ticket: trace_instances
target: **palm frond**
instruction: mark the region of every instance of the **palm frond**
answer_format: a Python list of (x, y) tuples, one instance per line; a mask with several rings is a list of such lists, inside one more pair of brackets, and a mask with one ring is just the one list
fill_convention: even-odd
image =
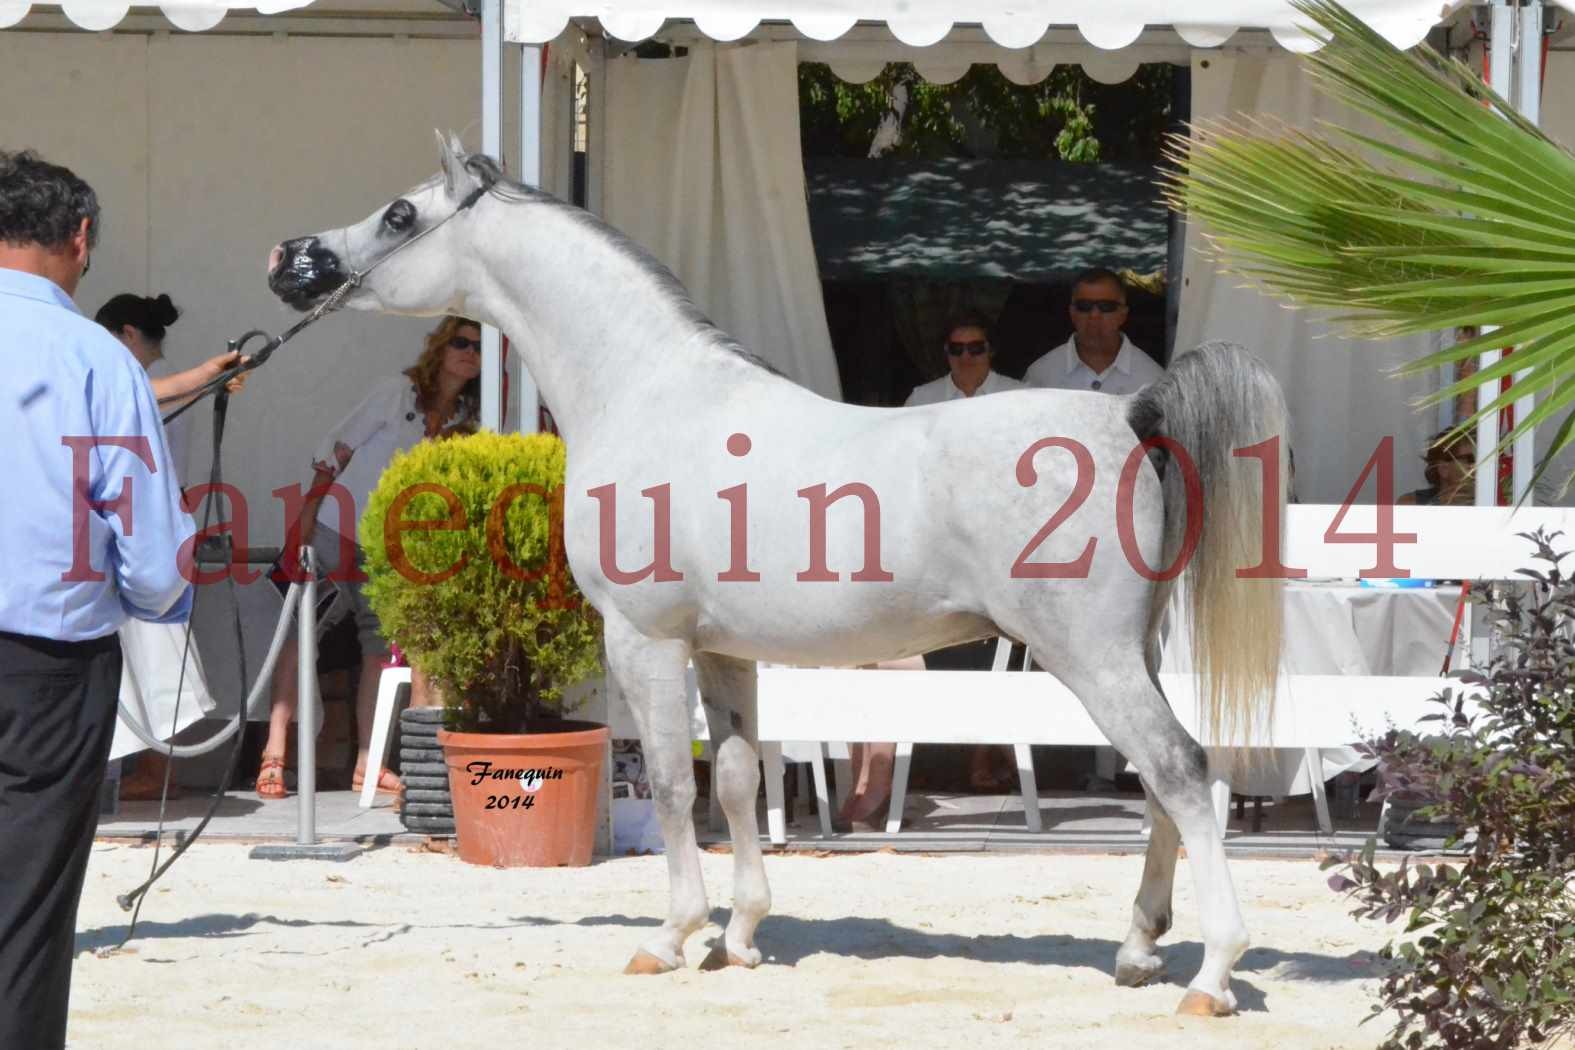
[[(1198, 221), (1222, 266), (1299, 305), (1342, 311), (1336, 320), (1357, 336), (1384, 338), (1471, 326), (1494, 326), (1497, 330), (1411, 362), (1400, 373), (1418, 372), (1498, 347), (1517, 345), (1514, 355), (1432, 395), (1426, 404), (1478, 389), (1480, 407), (1472, 422), (1527, 393), (1548, 392), (1533, 414), (1504, 436), (1499, 449), (1510, 447), (1515, 436), (1561, 412), (1567, 415), (1538, 466), (1539, 478), (1558, 451), (1575, 441), (1575, 290), (1575, 156), (1545, 136), (1465, 66), (1424, 46), (1403, 53), (1333, 0), (1292, 0), (1329, 43), (1304, 59), (1322, 91), (1382, 126), (1382, 137), (1327, 123), (1310, 132), (1256, 117), (1195, 122), (1189, 136), (1171, 136), (1163, 188), (1171, 205)], [(1526, 372), (1510, 396), (1497, 394), (1501, 376)]]

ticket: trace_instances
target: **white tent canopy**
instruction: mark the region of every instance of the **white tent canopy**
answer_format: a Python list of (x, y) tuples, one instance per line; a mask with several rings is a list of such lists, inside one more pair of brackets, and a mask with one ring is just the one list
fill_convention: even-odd
[[(668, 19), (690, 19), (713, 40), (730, 41), (744, 37), (763, 21), (789, 21), (805, 38), (828, 41), (844, 35), (859, 21), (883, 21), (898, 40), (916, 47), (938, 43), (958, 23), (980, 24), (996, 43), (1012, 49), (1036, 44), (1052, 25), (1075, 25), (1089, 44), (1112, 51), (1132, 44), (1147, 25), (1170, 25), (1193, 47), (1219, 47), (1241, 28), (1267, 29), (1287, 48), (1305, 52), (1317, 43), (1297, 27), (1306, 22), (1286, 0), (1101, 0), (1097, 3), (1066, 0), (863, 0), (851, 3), (841, 0), (504, 0), (505, 38), (520, 43), (548, 42), (558, 37), (571, 18), (596, 17), (608, 34), (625, 41), (639, 41), (657, 33)], [(1398, 47), (1414, 47), (1456, 4), (1433, 0), (1346, 0), (1346, 5)]]
[[(215, 27), (230, 10), (255, 10), (258, 14), (268, 15), (308, 6), (313, 0), (259, 0), (255, 3), (232, 4), (210, 0), (165, 0), (157, 5), (137, 5), (144, 8), (157, 6), (177, 29), (189, 31), (204, 31)], [(124, 0), (64, 0), (61, 6), (64, 14), (76, 25), (84, 29), (98, 31), (113, 28), (131, 13), (132, 5)], [(26, 17), (33, 6), (32, 0), (0, 0), (0, 29), (14, 25)]]

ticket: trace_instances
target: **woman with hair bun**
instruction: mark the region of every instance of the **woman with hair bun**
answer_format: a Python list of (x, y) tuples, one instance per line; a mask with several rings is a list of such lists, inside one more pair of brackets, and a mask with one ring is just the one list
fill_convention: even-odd
[[(170, 654), (184, 651), (183, 627), (135, 622), (124, 626), (119, 632), (126, 665), (122, 675), (121, 702), (130, 711), (142, 711), (155, 735), (168, 739), (215, 708), (195, 649), (187, 655), (184, 675), (179, 660), (170, 662)], [(163, 342), (168, 328), (181, 314), (166, 293), (153, 298), (121, 293), (103, 304), (94, 320), (117, 337), (146, 371), (163, 357)], [(159, 751), (144, 752), (144, 744), (125, 725), (117, 723), (111, 754), (112, 761), (127, 756), (131, 761), (130, 775), (121, 780), (119, 797), (124, 800), (151, 800), (163, 797), (169, 760)], [(220, 354), (192, 368), (168, 376), (150, 377), (150, 384), (165, 415), (237, 361), (237, 353)], [(184, 420), (177, 420), (167, 428), (167, 441), (178, 483), (186, 481)], [(244, 384), (244, 372), (225, 385), (231, 393), (239, 391)], [(180, 792), (171, 783), (169, 797), (179, 797)], [(180, 721), (174, 722), (178, 692)]]
[[(110, 299), (96, 313), (95, 320), (122, 341), (145, 370), (163, 358), (163, 343), (168, 327), (174, 324), (181, 314), (167, 294), (147, 297), (124, 293)], [(149, 378), (154, 392), (165, 414), (178, 407), (186, 396), (206, 385), (241, 360), (238, 352), (232, 351), (217, 355), (189, 369), (169, 375)], [(240, 373), (226, 384), (226, 390), (233, 394), (239, 392), (245, 384), (246, 373)]]

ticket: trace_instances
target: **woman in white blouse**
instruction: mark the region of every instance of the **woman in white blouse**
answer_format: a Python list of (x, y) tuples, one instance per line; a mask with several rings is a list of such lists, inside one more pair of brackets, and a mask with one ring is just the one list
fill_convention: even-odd
[[(390, 651), (359, 582), (338, 582), (347, 559), (362, 560), (354, 539), (355, 526), (373, 488), (395, 453), (408, 449), (423, 439), (474, 431), (479, 416), (480, 327), (469, 319), (449, 315), (426, 338), (423, 352), (414, 366), (375, 385), (364, 400), (324, 438), (313, 461), (315, 476), (300, 517), (289, 539), (284, 559), (293, 566), (297, 543), (311, 543), (323, 570), (334, 575), (353, 617), (363, 656), (357, 697), (358, 751), (353, 787), (359, 791), (366, 765), (379, 676)], [(272, 679), (270, 726), (255, 787), (260, 798), (285, 798), (284, 758), (289, 726), (297, 706), (297, 649), (292, 643), (283, 649)], [(399, 779), (385, 767), (379, 778), (379, 792), (399, 792)]]

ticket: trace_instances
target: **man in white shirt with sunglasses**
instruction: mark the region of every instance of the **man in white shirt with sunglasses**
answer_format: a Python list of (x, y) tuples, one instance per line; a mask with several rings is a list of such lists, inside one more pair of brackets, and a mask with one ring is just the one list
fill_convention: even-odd
[[(1116, 395), (1135, 394), (1164, 375), (1164, 369), (1126, 337), (1122, 330), (1129, 314), (1125, 287), (1119, 276), (1108, 269), (1096, 268), (1081, 272), (1075, 279), (1069, 313), (1075, 330), (1072, 337), (1034, 362), (1027, 370), (1023, 380), (1031, 387), (1091, 391)], [(1109, 790), (1115, 788), (1115, 777), (1123, 765), (1113, 747), (1095, 748), (1094, 774), (1084, 782), (1087, 790)]]
[(1024, 377), (1028, 386), (1057, 389), (1088, 390), (1117, 395), (1134, 394), (1164, 375), (1164, 369), (1126, 337), (1122, 329), (1128, 317), (1127, 294), (1118, 274), (1098, 267), (1079, 274), (1074, 283), (1070, 313), (1075, 332), (1072, 337), (1031, 364)]

